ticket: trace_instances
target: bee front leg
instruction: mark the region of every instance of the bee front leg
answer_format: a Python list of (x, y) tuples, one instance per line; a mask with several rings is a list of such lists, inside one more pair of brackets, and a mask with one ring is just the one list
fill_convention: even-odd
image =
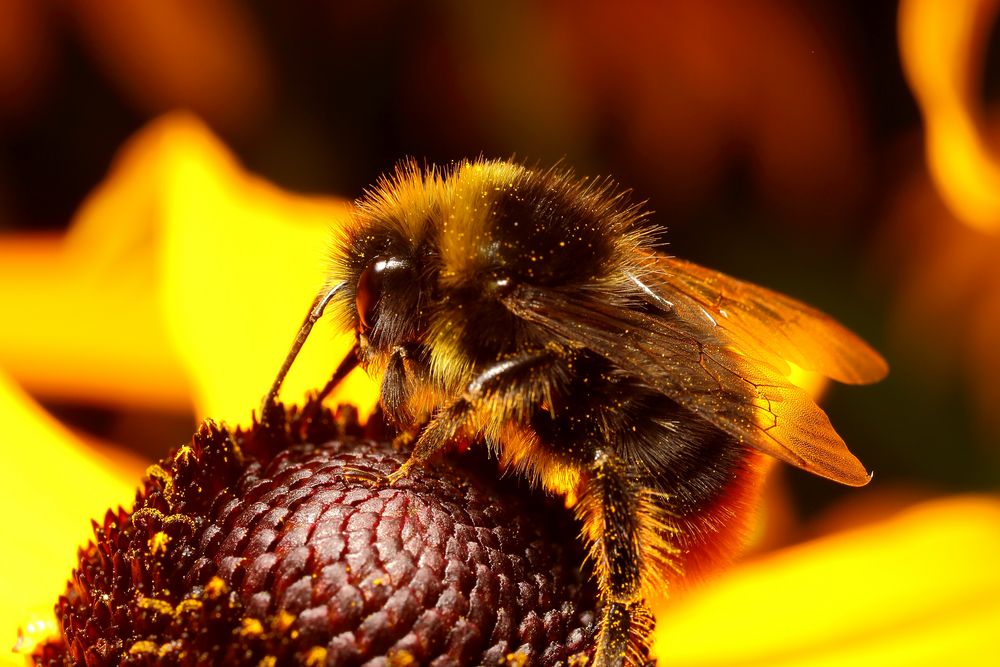
[(537, 404), (547, 393), (547, 385), (539, 382), (536, 375), (565, 357), (566, 351), (553, 347), (528, 352), (501, 360), (485, 368), (470, 382), (461, 396), (436, 414), (422, 431), (407, 461), (386, 478), (389, 486), (407, 476), (412, 468), (427, 461), (453, 441), (455, 437), (472, 419), (478, 409), (490, 403), (501, 413), (497, 415), (501, 420), (526, 411), (527, 406)]
[(626, 664), (641, 664), (652, 625), (652, 618), (645, 606), (641, 591), (644, 573), (639, 494), (639, 488), (629, 477), (627, 467), (613, 454), (599, 450), (582, 481), (582, 491), (576, 509), (597, 570), (602, 604), (601, 621), (594, 667), (619, 667)]
[(419, 437), (408, 459), (395, 471), (387, 476), (387, 482), (390, 486), (407, 476), (413, 467), (424, 463), (450, 443), (461, 428), (469, 419), (472, 415), (473, 407), (471, 402), (465, 398), (461, 398), (442, 411), (428, 423)]
[(413, 445), (417, 440), (420, 434), (430, 421), (429, 417), (425, 416), (417, 420), (412, 424), (400, 430), (398, 434), (392, 440), (392, 444), (393, 448), (399, 451), (410, 451)]

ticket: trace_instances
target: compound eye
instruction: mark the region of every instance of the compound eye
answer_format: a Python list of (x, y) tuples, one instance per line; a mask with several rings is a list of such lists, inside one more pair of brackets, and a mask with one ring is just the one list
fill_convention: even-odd
[(359, 318), (361, 332), (367, 331), (376, 325), (378, 314), (378, 307), (381, 300), (386, 277), (393, 272), (406, 268), (406, 262), (395, 258), (378, 257), (368, 264), (359, 277), (356, 292), (356, 306)]

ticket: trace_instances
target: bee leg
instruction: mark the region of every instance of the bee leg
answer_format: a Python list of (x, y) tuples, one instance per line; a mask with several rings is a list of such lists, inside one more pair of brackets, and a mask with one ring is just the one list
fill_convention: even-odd
[(303, 422), (307, 422), (314, 418), (321, 409), (325, 398), (359, 365), (358, 348), (356, 344), (343, 359), (327, 383), (317, 392), (309, 396), (307, 402), (303, 408)]
[(643, 559), (640, 538), (639, 490), (629, 478), (626, 466), (611, 453), (598, 451), (583, 480), (583, 488), (577, 510), (597, 570), (603, 607), (594, 667), (616, 667), (642, 659), (652, 620), (642, 598)]
[(340, 473), (343, 479), (372, 488), (380, 488), (384, 483), (384, 478), (380, 473), (364, 468), (348, 465), (340, 467)]
[(359, 356), (359, 347), (355, 344), (345, 356), (337, 368), (323, 388), (316, 392), (314, 400), (318, 403), (322, 402), (360, 363)]
[[(474, 415), (476, 410), (496, 394), (501, 392), (504, 397), (520, 397), (526, 404), (534, 404), (538, 399), (525, 389), (532, 386), (534, 376), (539, 370), (556, 362), (564, 352), (554, 348), (545, 348), (501, 360), (486, 368), (468, 384), (462, 396), (436, 414), (425, 427), (417, 440), (408, 460), (387, 478), (390, 486), (408, 475), (413, 466), (424, 463), (450, 443)], [(513, 412), (515, 403), (501, 400), (495, 401)]]
[(425, 415), (416, 421), (410, 426), (403, 429), (393, 438), (392, 443), (393, 448), (397, 450), (404, 451), (410, 450), (413, 445), (417, 440), (422, 430), (426, 427), (429, 422), (429, 417)]
[(417, 440), (409, 457), (398, 469), (387, 476), (387, 482), (390, 486), (407, 476), (413, 467), (424, 463), (447, 445), (473, 414), (473, 404), (464, 397), (459, 399), (443, 410), (433, 419), (429, 422)]

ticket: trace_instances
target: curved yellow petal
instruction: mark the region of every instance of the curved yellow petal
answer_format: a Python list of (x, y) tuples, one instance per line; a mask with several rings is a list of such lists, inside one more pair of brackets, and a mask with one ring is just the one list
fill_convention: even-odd
[[(83, 546), (93, 535), (89, 517), (102, 519), (108, 506), (131, 505), (141, 469), (103, 456), (74, 437), (45, 412), (4, 375), (0, 372), (0, 431), (4, 445), (0, 477), (3, 499), (0, 521), (0, 611), (0, 648), (13, 646), (18, 627), (26, 627), (29, 623), (53, 620), (53, 607), (77, 561), (74, 545)], [(15, 661), (7, 651), (0, 651), (0, 660), (10, 659), (13, 664), (23, 664), (23, 659)]]
[(1000, 623), (1000, 499), (989, 497), (957, 497), (914, 506), (894, 518), (780, 551), (744, 565), (660, 611), (655, 650), (663, 664), (678, 667), (737, 667), (741, 666), (796, 667), (857, 666), (982, 665), (986, 656), (995, 655)]
[[(162, 270), (161, 294), (168, 330), (193, 379), (198, 415), (244, 423), (266, 393), (314, 296), (323, 284), (327, 250), (334, 228), (348, 215), (348, 205), (343, 200), (292, 195), (242, 171), (230, 153), (198, 122), (190, 116), (173, 115), (146, 130), (143, 140), (156, 144), (163, 170), (162, 235), (157, 257)], [(283, 394), (290, 401), (299, 401), (306, 390), (321, 387), (353, 342), (353, 335), (336, 335), (321, 321), (290, 372)], [(373, 387), (363, 373), (356, 373), (343, 389), (367, 411), (375, 401)]]
[[(139, 132), (121, 149), (107, 178), (88, 198), (65, 239), (0, 237), (0, 311), (14, 315), (0, 331), (0, 364), (34, 391), (57, 398), (173, 409), (195, 405), (197, 416), (244, 423), (265, 395), (314, 295), (324, 282), (326, 251), (335, 226), (344, 220), (349, 208), (344, 200), (290, 194), (245, 172), (230, 153), (202, 123), (187, 113), (164, 116)], [(288, 401), (299, 401), (307, 389), (321, 387), (351, 344), (351, 336), (336, 337), (324, 322), (318, 325), (287, 380), (284, 395)], [(373, 386), (363, 373), (356, 373), (344, 388), (366, 413), (375, 400)]]

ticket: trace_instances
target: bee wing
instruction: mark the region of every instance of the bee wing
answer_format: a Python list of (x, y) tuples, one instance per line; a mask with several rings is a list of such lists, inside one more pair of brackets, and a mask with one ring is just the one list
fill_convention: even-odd
[(767, 362), (783, 371), (786, 361), (844, 383), (863, 384), (881, 380), (889, 370), (883, 358), (856, 335), (825, 314), (795, 299), (753, 284), (739, 280), (686, 261), (662, 255), (653, 255), (648, 258), (649, 273), (642, 277), (656, 293), (671, 304), (681, 318), (706, 321), (719, 330), (718, 336), (747, 355)]
[(589, 349), (748, 445), (809, 472), (852, 486), (865, 485), (871, 477), (834, 430), (826, 415), (809, 396), (768, 364), (740, 354), (711, 331), (668, 312), (659, 317), (612, 304), (603, 299), (562, 293), (557, 290), (519, 286), (504, 301), (513, 314), (540, 326), (568, 346)]

